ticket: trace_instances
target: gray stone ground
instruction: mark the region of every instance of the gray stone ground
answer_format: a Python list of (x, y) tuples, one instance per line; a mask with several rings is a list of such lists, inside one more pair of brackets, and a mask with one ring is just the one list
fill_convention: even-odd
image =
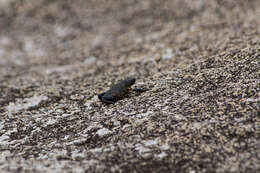
[[(0, 0), (0, 172), (167, 172), (260, 172), (260, 18), (260, 0), (193, 0), (76, 0)], [(128, 76), (135, 76), (137, 81), (135, 86), (149, 88), (147, 92), (139, 94), (131, 92), (128, 97), (112, 105), (105, 105), (98, 101), (97, 94), (106, 90), (114, 83)]]

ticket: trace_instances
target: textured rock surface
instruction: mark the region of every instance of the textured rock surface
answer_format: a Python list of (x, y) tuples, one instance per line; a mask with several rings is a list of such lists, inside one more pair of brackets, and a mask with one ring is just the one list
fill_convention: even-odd
[[(154, 172), (260, 172), (260, 13), (260, 0), (232, 0), (216, 1), (200, 0), (194, 1), (184, 0), (144, 0), (140, 1), (130, 0), (80, 0), (72, 2), (67, 0), (54, 1), (44, 0), (31, 1), (27, 0), (0, 0), (0, 7), (0, 172)], [(128, 76), (134, 76), (138, 79), (135, 86), (149, 88), (149, 91), (139, 94), (131, 93), (129, 97), (119, 101), (112, 105), (104, 105), (97, 99), (97, 94), (107, 90), (113, 83)]]

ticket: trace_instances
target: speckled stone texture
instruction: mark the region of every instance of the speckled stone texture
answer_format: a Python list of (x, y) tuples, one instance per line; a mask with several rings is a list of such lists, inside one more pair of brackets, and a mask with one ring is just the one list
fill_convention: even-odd
[[(79, 0), (75, 1), (65, 0), (0, 0), (0, 172), (13, 173), (74, 172), (87, 173), (118, 172), (174, 172), (178, 173), (239, 172), (255, 173), (260, 171), (260, 0), (141, 0)], [(147, 88), (147, 92), (141, 93), (131, 92), (127, 97), (113, 104), (107, 105), (100, 102), (97, 95), (109, 89), (111, 85), (129, 76), (137, 77), (134, 87)]]

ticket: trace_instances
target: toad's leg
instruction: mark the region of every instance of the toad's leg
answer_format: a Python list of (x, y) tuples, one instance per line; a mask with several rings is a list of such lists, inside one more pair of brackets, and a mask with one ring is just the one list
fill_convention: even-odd
[(102, 97), (107, 93), (105, 92), (104, 92), (100, 94), (99, 93), (98, 97), (102, 102)]
[(108, 104), (112, 104), (116, 102), (116, 101), (115, 97), (104, 95), (103, 95), (101, 99), (101, 101)]

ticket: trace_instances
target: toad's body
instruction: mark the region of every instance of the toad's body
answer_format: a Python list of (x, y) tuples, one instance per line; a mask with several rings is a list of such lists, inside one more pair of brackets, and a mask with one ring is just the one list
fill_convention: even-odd
[(130, 77), (126, 79), (118, 82), (118, 83), (114, 85), (107, 91), (98, 95), (98, 97), (102, 102), (107, 103), (109, 104), (114, 103), (125, 96), (128, 92), (133, 84), (135, 83), (136, 79), (132, 77)]

